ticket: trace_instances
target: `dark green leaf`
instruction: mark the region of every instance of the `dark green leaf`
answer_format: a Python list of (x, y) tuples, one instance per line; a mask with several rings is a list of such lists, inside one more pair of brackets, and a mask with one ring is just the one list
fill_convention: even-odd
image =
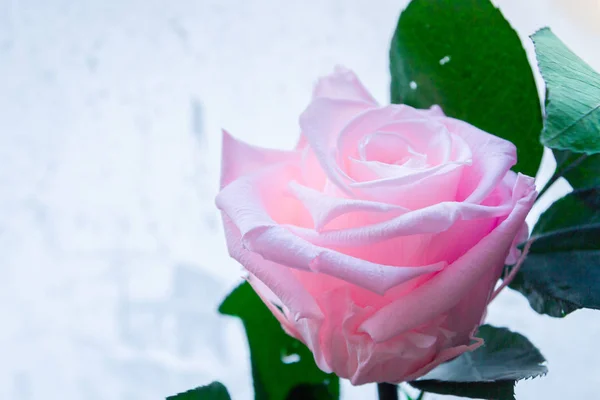
[(534, 345), (524, 336), (505, 328), (500, 328), (489, 325), (484, 325), (479, 328), (476, 336), (484, 340), (485, 344), (473, 352), (468, 352), (449, 362), (441, 365), (420, 379), (425, 380), (430, 379), (453, 382), (487, 382), (501, 380), (517, 380), (534, 377), (545, 374), (548, 369), (543, 365), (545, 359)]
[(515, 381), (477, 382), (472, 383), (444, 382), (429, 380), (431, 381), (417, 381), (409, 383), (414, 387), (425, 392), (471, 398), (482, 399), (515, 400), (514, 391)]
[(219, 309), (222, 314), (239, 317), (243, 322), (249, 343), (253, 378), (256, 400), (275, 400), (294, 399), (301, 394), (303, 399), (310, 400), (339, 399), (339, 380), (335, 375), (322, 372), (316, 365), (312, 354), (306, 346), (297, 340), (287, 335), (282, 329), (279, 323), (256, 294), (248, 283), (245, 282), (239, 286), (224, 300)]
[(321, 384), (304, 384), (294, 387), (287, 396), (286, 400), (331, 400), (333, 397), (328, 387), (324, 384), (320, 383)]
[(484, 325), (479, 328), (477, 336), (485, 340), (485, 344), (473, 352), (465, 353), (451, 361), (443, 364), (416, 381), (410, 382), (412, 386), (429, 392), (474, 398), (505, 400), (514, 400), (514, 385), (518, 380), (536, 377), (547, 373), (547, 367), (542, 364), (546, 361), (537, 349), (526, 337), (505, 328), (498, 328), (488, 325)]
[(486, 131), (511, 141), (518, 147), (518, 163), (514, 169), (528, 175), (535, 176), (544, 150), (538, 140), (542, 127), (541, 107), (531, 67), (518, 36), (496, 7), (488, 0), (413, 0), (401, 15), (392, 42), (390, 51), (391, 99), (393, 103), (403, 103), (419, 108), (427, 108), (434, 104), (439, 104), (447, 115), (466, 121)]
[(600, 223), (600, 190), (595, 189), (573, 191), (561, 198), (542, 214), (532, 232), (530, 253), (552, 253), (575, 250), (600, 250)]
[(514, 280), (508, 286), (519, 291), (527, 297), (533, 309), (540, 313), (547, 314), (554, 317), (562, 317), (579, 308), (587, 308), (600, 309), (600, 189), (577, 190), (560, 199), (542, 214), (533, 231), (530, 251)]
[(180, 393), (174, 396), (167, 397), (167, 400), (230, 400), (229, 394), (226, 388), (221, 383), (217, 382), (213, 382), (208, 385), (196, 388), (183, 393)]
[(558, 150), (554, 149), (553, 151), (557, 164), (555, 175), (559, 177), (564, 177), (574, 189), (581, 189), (600, 188), (600, 154), (590, 155), (583, 153), (576, 153), (566, 150)]
[(548, 96), (546, 100), (546, 118), (541, 138), (542, 143), (550, 148), (592, 154), (600, 152), (600, 75), (564, 45), (547, 27), (535, 33), (532, 37), (536, 50), (536, 54), (541, 73), (546, 83)]

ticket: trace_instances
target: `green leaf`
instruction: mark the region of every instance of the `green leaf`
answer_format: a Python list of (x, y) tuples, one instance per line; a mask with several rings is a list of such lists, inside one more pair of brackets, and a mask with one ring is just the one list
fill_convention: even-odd
[(333, 398), (329, 388), (325, 384), (319, 383), (321, 384), (303, 384), (295, 387), (291, 390), (285, 400), (329, 400)]
[(479, 328), (477, 336), (485, 340), (485, 344), (472, 352), (465, 353), (453, 360), (439, 366), (418, 380), (409, 383), (416, 388), (429, 392), (474, 398), (505, 400), (514, 400), (514, 385), (518, 380), (536, 377), (547, 373), (547, 367), (542, 364), (546, 361), (539, 351), (526, 337), (505, 328), (499, 328), (488, 325), (484, 325)]
[(558, 150), (554, 149), (553, 151), (557, 164), (555, 176), (560, 177), (564, 177), (574, 189), (581, 189), (600, 188), (600, 154), (590, 155), (583, 153), (576, 153), (566, 150)]
[(477, 382), (468, 383), (446, 382), (432, 381), (417, 381), (409, 383), (422, 391), (426, 392), (470, 398), (483, 399), (515, 400), (514, 389), (515, 381)]
[(393, 103), (403, 103), (419, 108), (427, 108), (435, 104), (439, 104), (447, 115), (466, 121), (484, 130), (513, 142), (518, 149), (518, 162), (514, 169), (530, 176), (535, 176), (544, 150), (539, 141), (542, 124), (541, 106), (532, 70), (519, 37), (495, 6), (488, 0), (413, 0), (401, 14), (392, 42), (390, 51), (391, 99)]
[(286, 334), (279, 323), (248, 283), (244, 282), (234, 290), (223, 302), (219, 308), (219, 312), (226, 315), (239, 317), (244, 325), (250, 349), (252, 372), (256, 400), (290, 400), (298, 398), (312, 400), (339, 399), (339, 378), (332, 374), (326, 374), (316, 366), (312, 353), (304, 344)]
[(564, 45), (548, 28), (544, 28), (532, 35), (539, 67), (547, 86), (546, 117), (541, 139), (542, 143), (550, 148), (592, 154), (600, 152), (600, 75)]
[(213, 382), (208, 385), (196, 388), (183, 393), (172, 396), (165, 398), (168, 400), (230, 400), (230, 396), (227, 390), (224, 385), (219, 382)]
[(540, 313), (556, 317), (562, 317), (579, 308), (587, 308), (600, 309), (600, 188), (573, 191), (561, 198), (542, 214), (532, 233), (532, 243), (528, 254), (519, 271), (509, 286), (525, 295), (533, 309)]

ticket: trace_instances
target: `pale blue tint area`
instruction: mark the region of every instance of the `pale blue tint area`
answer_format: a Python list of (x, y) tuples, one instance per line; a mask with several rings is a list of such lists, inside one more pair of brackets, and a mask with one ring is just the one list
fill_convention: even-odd
[[(296, 2), (209, 0), (156, 1), (140, 0), (0, 0), (0, 399), (35, 400), (137, 400), (156, 399), (217, 379), (224, 381), (236, 399), (252, 398), (247, 347), (240, 323), (217, 315), (216, 307), (225, 294), (240, 281), (242, 270), (228, 258), (219, 216), (213, 204), (218, 184), (221, 127), (251, 144), (290, 148), (296, 141), (298, 116), (307, 103), (314, 80), (340, 63), (354, 69), (380, 101), (388, 99), (387, 50), (396, 19), (405, 1), (315, 0)], [(546, 379), (522, 383), (517, 387), (521, 399), (595, 398), (599, 371), (596, 339), (600, 334), (600, 318), (592, 312), (578, 312), (563, 322), (535, 315), (520, 296), (507, 292), (491, 307), (490, 320), (528, 334), (549, 359), (551, 373)], [(599, 66), (594, 36), (541, 0), (524, 2), (516, 0), (499, 2), (524, 37), (543, 24), (552, 23), (577, 51), (587, 51)], [(373, 385), (355, 388), (343, 384), (345, 399), (364, 399), (376, 394)], [(555, 197), (569, 188), (562, 184), (554, 193)], [(546, 178), (552, 161), (544, 170)]]

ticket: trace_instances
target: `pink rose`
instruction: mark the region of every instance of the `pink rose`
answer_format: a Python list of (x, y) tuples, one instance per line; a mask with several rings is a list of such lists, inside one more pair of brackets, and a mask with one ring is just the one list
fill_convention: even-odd
[(514, 262), (516, 237), (524, 232), (524, 221), (536, 197), (532, 178), (509, 171), (516, 161), (515, 145), (464, 122), (445, 116), (439, 107), (421, 111), (405, 105), (379, 106), (350, 70), (340, 68), (317, 83), (311, 103), (300, 117), (301, 136), (295, 151), (265, 149), (247, 145), (224, 133), (223, 140), (222, 189), (215, 200), (222, 212), (229, 253), (249, 271), (249, 281), (289, 334), (307, 344), (321, 369), (351, 380), (354, 385), (377, 381), (396, 383), (417, 378), (441, 363), (480, 346), (482, 340), (474, 340), (473, 333), (481, 323), (489, 300), (509, 254)]

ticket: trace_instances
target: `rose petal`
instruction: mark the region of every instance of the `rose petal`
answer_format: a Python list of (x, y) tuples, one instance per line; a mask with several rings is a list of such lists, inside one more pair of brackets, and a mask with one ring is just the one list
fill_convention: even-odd
[(294, 325), (276, 305), (278, 304), (273, 301), (273, 297), (275, 297), (279, 303), (283, 303), (267, 286), (254, 275), (250, 275), (247, 280), (247, 281), (252, 287), (255, 292), (275, 317), (280, 323), (287, 334), (300, 340), (302, 340), (301, 334), (299, 333)]
[(354, 257), (332, 250), (316, 246), (304, 240), (279, 226), (256, 228), (243, 236), (245, 247), (267, 259), (289, 267), (321, 273), (336, 277), (379, 294), (383, 294), (388, 290), (393, 287), (422, 275), (442, 270), (446, 265), (445, 261), (421, 266), (407, 266), (385, 265), (371, 262)]
[[(397, 188), (396, 193), (400, 190), (405, 191), (404, 186), (419, 183), (434, 175), (443, 175), (458, 168), (463, 165), (469, 165), (471, 162), (458, 161), (441, 164), (428, 168), (417, 170), (397, 165), (384, 164), (378, 162), (349, 159), (349, 165), (351, 165), (352, 176), (356, 177), (365, 178), (357, 182), (350, 183), (349, 186), (355, 188), (370, 188), (393, 187)], [(454, 200), (454, 191), (443, 191), (448, 192), (452, 195), (450, 200)], [(435, 191), (441, 191), (438, 187)], [(425, 203), (423, 206), (429, 205)]]
[[(242, 237), (242, 244), (244, 248), (259, 254), (267, 260), (294, 268), (328, 274), (377, 293), (383, 293), (390, 288), (421, 275), (437, 271), (446, 266), (443, 262), (422, 266), (395, 266), (368, 262), (330, 249), (317, 246), (294, 234), (288, 229), (274, 221), (264, 206), (265, 202), (277, 202), (282, 210), (282, 194), (277, 195), (276, 190), (286, 187), (276, 180), (289, 181), (289, 177), (299, 173), (294, 165), (286, 164), (276, 164), (250, 175), (244, 176), (231, 183), (220, 192), (216, 200), (217, 205), (238, 228)], [(264, 182), (269, 182), (270, 193), (265, 190)], [(243, 203), (238, 200), (244, 198)]]
[(223, 188), (231, 182), (241, 176), (252, 172), (262, 167), (276, 163), (290, 161), (290, 159), (299, 159), (301, 153), (294, 151), (285, 151), (263, 148), (247, 144), (242, 141), (236, 139), (223, 129), (222, 134), (222, 158), (220, 187)]
[(302, 342), (312, 350), (316, 362), (320, 369), (327, 373), (333, 372), (324, 357), (325, 352), (321, 350), (322, 347), (319, 338), (319, 333), (324, 320), (322, 317), (314, 318), (308, 318), (299, 314), (290, 316), (288, 312), (282, 313), (269, 299), (267, 294), (265, 294), (265, 289), (270, 292), (270, 289), (256, 277), (250, 276), (249, 283), (257, 294), (279, 322), (286, 333)]
[(334, 219), (342, 215), (346, 215), (350, 213), (360, 214), (361, 220), (364, 224), (365, 219), (371, 220), (378, 219), (382, 221), (392, 218), (409, 211), (409, 209), (389, 204), (378, 202), (354, 199), (349, 199), (331, 196), (292, 181), (290, 182), (289, 187), (293, 195), (300, 200), (309, 211), (314, 221), (314, 227), (317, 231), (321, 231), (324, 227)]
[(353, 100), (362, 101), (377, 106), (377, 102), (362, 84), (354, 72), (342, 66), (336, 66), (333, 73), (322, 78), (317, 83), (313, 92), (313, 98), (323, 97), (327, 98)]
[[(339, 135), (336, 148), (331, 150), (331, 154), (336, 154), (335, 160), (327, 158), (328, 168), (332, 173), (329, 178), (348, 195), (362, 199), (379, 200), (409, 208), (416, 208), (441, 202), (454, 200), (461, 173), (457, 167), (470, 164), (471, 156), (466, 142), (459, 137), (449, 135), (445, 125), (440, 123), (437, 118), (428, 117), (425, 112), (402, 105), (392, 105), (385, 107), (366, 110), (358, 115), (345, 126)], [(443, 163), (434, 168), (427, 169), (426, 172), (417, 170), (413, 173), (395, 174), (387, 170), (399, 167), (355, 161), (351, 158), (360, 159), (361, 142), (380, 129), (387, 130), (391, 129), (400, 130), (415, 142), (421, 152), (438, 143), (439, 151), (434, 151), (443, 159), (433, 157), (433, 161), (442, 161), (450, 154), (455, 157), (456, 163)], [(420, 132), (429, 132), (431, 136), (441, 136), (439, 141), (432, 140), (426, 141), (415, 134)], [(437, 177), (431, 182), (427, 182), (427, 187), (419, 181), (432, 175)], [(434, 192), (430, 187), (437, 187)]]
[(351, 288), (347, 285), (325, 292), (319, 294), (319, 305), (324, 311), (326, 317), (323, 321), (319, 335), (321, 346), (320, 350), (322, 357), (332, 369), (341, 377), (350, 377), (357, 366), (357, 359), (356, 352), (362, 350), (353, 345), (357, 343), (353, 335), (360, 321), (368, 316), (369, 310), (358, 307), (353, 303), (352, 299)]
[(510, 142), (485, 132), (465, 122), (451, 118), (439, 118), (439, 121), (445, 124), (449, 131), (465, 140), (468, 144), (473, 155), (473, 162), (470, 168), (465, 169), (459, 190), (459, 200), (470, 203), (479, 203), (485, 199), (504, 177), (509, 170), (516, 162), (516, 147)]
[(327, 373), (333, 372), (324, 357), (325, 352), (321, 350), (322, 347), (319, 338), (319, 334), (324, 319), (320, 317), (318, 318), (309, 318), (301, 313), (291, 313), (295, 315), (289, 315), (289, 312), (283, 313), (276, 307), (271, 302), (265, 294), (265, 288), (270, 291), (261, 281), (251, 276), (248, 281), (261, 299), (280, 323), (285, 331), (291, 336), (299, 340), (309, 347), (314, 354), (315, 360), (320, 369)]
[(411, 124), (427, 124), (429, 121), (442, 129), (446, 129), (444, 125), (432, 119), (427, 119), (419, 112), (413, 108), (405, 105), (395, 105), (369, 109), (359, 114), (340, 129), (336, 146), (336, 160), (339, 165), (343, 165), (345, 159), (351, 156), (359, 159), (360, 141), (365, 137), (376, 132), (381, 128), (395, 121), (408, 125)]
[(302, 180), (304, 184), (316, 190), (323, 191), (327, 182), (327, 177), (322, 169), (314, 152), (310, 147), (307, 147), (302, 150), (301, 166)]
[[(359, 159), (363, 161), (376, 161), (387, 164), (398, 165), (407, 165), (409, 161), (416, 160), (421, 164), (425, 164), (426, 160), (426, 154), (420, 153), (414, 149), (412, 143), (399, 133), (395, 132), (376, 131), (376, 132), (368, 134), (358, 141), (358, 149)], [(401, 162), (401, 159), (407, 159), (407, 162)]]
[(513, 207), (511, 203), (506, 203), (496, 206), (491, 206), (452, 202), (443, 202), (421, 209), (412, 211), (380, 223), (353, 228), (332, 230), (323, 230), (319, 232), (311, 229), (287, 225), (288, 229), (303, 238), (319, 246), (336, 247), (362, 246), (396, 238), (400, 236), (424, 234), (444, 232), (459, 220), (471, 220), (495, 218), (508, 215)]
[(330, 180), (340, 187), (345, 193), (350, 193), (343, 180), (342, 173), (336, 164), (334, 159), (335, 151), (335, 142), (339, 133), (346, 124), (363, 111), (368, 109), (373, 106), (369, 103), (349, 100), (337, 100), (326, 98), (316, 98), (307, 108), (300, 117), (300, 124), (302, 131), (325, 173)]
[(294, 276), (288, 268), (267, 260), (262, 259), (259, 255), (247, 250), (243, 247), (241, 235), (239, 230), (229, 218), (226, 214), (223, 219), (229, 254), (272, 291), (282, 303), (286, 307), (294, 312), (295, 318), (309, 317), (314, 318), (322, 318), (323, 316), (313, 297), (306, 291), (302, 285)]
[(516, 235), (508, 255), (505, 261), (505, 265), (513, 265), (517, 263), (520, 257), (522, 252), (517, 246), (524, 242), (528, 239), (529, 235), (529, 228), (526, 222), (524, 222), (518, 234)]
[(455, 262), (424, 284), (381, 309), (362, 324), (361, 331), (367, 333), (377, 342), (384, 341), (425, 322), (447, 311), (458, 303), (464, 294), (480, 280), (491, 267), (503, 265), (505, 259), (514, 238), (520, 228), (536, 197), (532, 178), (520, 175), (515, 189), (519, 198), (512, 212), (498, 227), (464, 255)]
[(385, 124), (378, 129), (382, 132), (393, 132), (399, 134), (408, 141), (417, 152), (428, 155), (428, 163), (431, 165), (437, 165), (449, 161), (453, 143), (452, 136), (443, 124), (441, 124), (435, 119), (429, 119), (423, 120), (404, 120)]
[[(361, 124), (360, 121), (384, 120), (392, 118), (397, 118), (399, 114), (404, 118), (408, 116), (402, 114), (414, 113), (414, 109), (406, 107), (399, 109), (398, 115), (394, 117), (378, 110), (371, 110), (361, 114), (348, 124), (340, 136), (338, 143), (339, 148), (346, 146), (346, 150), (340, 150), (343, 155), (352, 151), (348, 146), (354, 145), (355, 138), (351, 136), (364, 137), (358, 145), (359, 158), (349, 156), (346, 162), (348, 174), (355, 181), (348, 184), (352, 187), (358, 188), (394, 187), (397, 194), (389, 193), (381, 193), (393, 199), (399, 197), (400, 193), (406, 193), (406, 185), (421, 181), (430, 176), (444, 174), (462, 165), (471, 165), (472, 156), (468, 144), (460, 137), (449, 133), (444, 125), (436, 119), (405, 119), (400, 122), (392, 122), (388, 121), (379, 127), (372, 128), (366, 123)], [(426, 157), (427, 164), (421, 168), (382, 162), (386, 157), (382, 155), (372, 154), (367, 161), (360, 154), (364, 138), (379, 137), (389, 142), (393, 139), (397, 134), (418, 153)], [(428, 182), (429, 188), (436, 187), (435, 193), (443, 192), (454, 196), (454, 190), (440, 190), (437, 184), (432, 185)], [(384, 143), (379, 146), (386, 151), (397, 146), (392, 143)], [(368, 134), (368, 129), (377, 129), (380, 135)], [(434, 202), (455, 200), (453, 196), (450, 198), (438, 199)], [(360, 191), (367, 194), (372, 192)], [(344, 144), (343, 139), (348, 143)]]

